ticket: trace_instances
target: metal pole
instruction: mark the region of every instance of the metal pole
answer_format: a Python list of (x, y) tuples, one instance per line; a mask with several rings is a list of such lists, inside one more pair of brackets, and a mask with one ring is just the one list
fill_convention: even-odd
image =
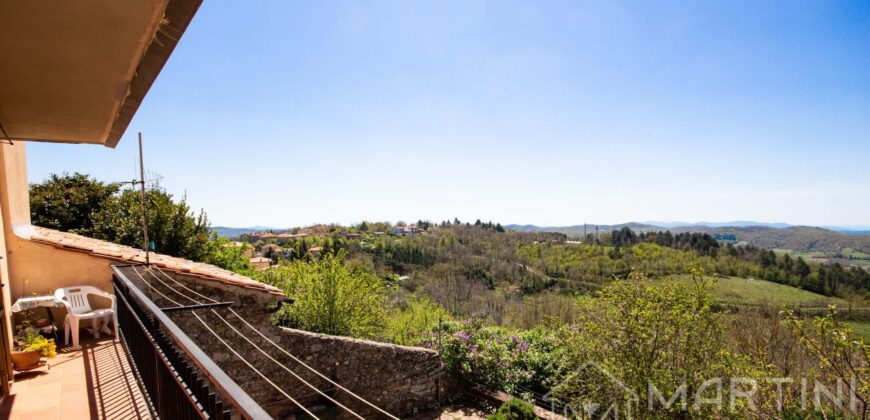
[(140, 175), (141, 195), (142, 219), (142, 223), (144, 242), (144, 247), (146, 258), (146, 264), (150, 264), (150, 254), (149, 240), (147, 226), (148, 219), (147, 218), (146, 196), (145, 189), (144, 166), (143, 157), (142, 134), (140, 131), (138, 134), (139, 146)]

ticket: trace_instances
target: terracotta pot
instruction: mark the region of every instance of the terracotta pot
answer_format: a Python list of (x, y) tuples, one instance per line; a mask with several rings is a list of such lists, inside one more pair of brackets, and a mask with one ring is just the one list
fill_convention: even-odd
[(41, 357), (41, 350), (17, 351), (13, 350), (11, 354), (14, 370), (24, 369), (31, 368), (39, 364)]

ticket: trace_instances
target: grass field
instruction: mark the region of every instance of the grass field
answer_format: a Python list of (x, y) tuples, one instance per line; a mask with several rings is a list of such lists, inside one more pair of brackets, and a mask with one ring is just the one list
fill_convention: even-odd
[[(799, 305), (817, 307), (824, 307), (830, 304), (836, 304), (841, 307), (847, 303), (841, 299), (828, 297), (793, 287), (779, 284), (764, 280), (733, 277), (717, 277), (713, 290), (714, 301), (721, 303), (741, 305), (766, 305), (778, 307)], [(687, 275), (671, 276), (669, 280), (691, 283), (691, 277)]]
[(852, 326), (853, 329), (856, 334), (863, 337), (866, 342), (870, 343), (870, 321), (849, 321), (848, 324)]
[(816, 259), (833, 257), (836, 253), (832, 252), (812, 251), (794, 251), (790, 249), (782, 249), (778, 248), (776, 249), (772, 249), (776, 254), (781, 255), (788, 254), (793, 257), (800, 257), (806, 259)]
[(866, 260), (870, 260), (870, 254), (865, 253), (848, 248), (843, 248), (840, 253), (845, 257), (853, 259)]
[(858, 251), (851, 248), (843, 248), (839, 253), (833, 252), (809, 251), (795, 251), (788, 249), (777, 248), (771, 250), (780, 255), (787, 254), (795, 258), (800, 257), (808, 262), (815, 263), (826, 263), (829, 258), (842, 258), (846, 260), (845, 264), (849, 266), (862, 267), (870, 267), (870, 254)]

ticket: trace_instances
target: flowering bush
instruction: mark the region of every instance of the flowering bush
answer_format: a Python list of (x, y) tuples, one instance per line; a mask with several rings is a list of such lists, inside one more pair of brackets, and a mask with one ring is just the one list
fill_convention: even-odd
[(443, 323), (434, 333), (425, 336), (423, 345), (438, 351), (448, 369), (467, 382), (480, 384), (496, 389), (530, 398), (538, 398), (548, 391), (550, 387), (566, 374), (564, 367), (568, 365), (562, 362), (565, 353), (558, 344), (560, 331), (540, 327), (530, 330), (514, 330), (498, 327), (486, 327), (479, 318), (462, 322)]

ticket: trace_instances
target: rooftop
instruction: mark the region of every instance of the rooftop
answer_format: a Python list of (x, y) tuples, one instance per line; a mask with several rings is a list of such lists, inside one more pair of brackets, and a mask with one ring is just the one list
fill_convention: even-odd
[[(15, 226), (15, 234), (31, 241), (47, 244), (60, 248), (79, 252), (83, 252), (96, 256), (128, 263), (145, 263), (146, 257), (143, 250), (74, 234), (36, 226)], [(161, 254), (151, 253), (150, 258), (151, 263), (163, 269), (168, 270), (211, 281), (263, 291), (278, 296), (283, 296), (283, 292), (276, 287), (262, 283), (241, 275), (215, 266)]]

